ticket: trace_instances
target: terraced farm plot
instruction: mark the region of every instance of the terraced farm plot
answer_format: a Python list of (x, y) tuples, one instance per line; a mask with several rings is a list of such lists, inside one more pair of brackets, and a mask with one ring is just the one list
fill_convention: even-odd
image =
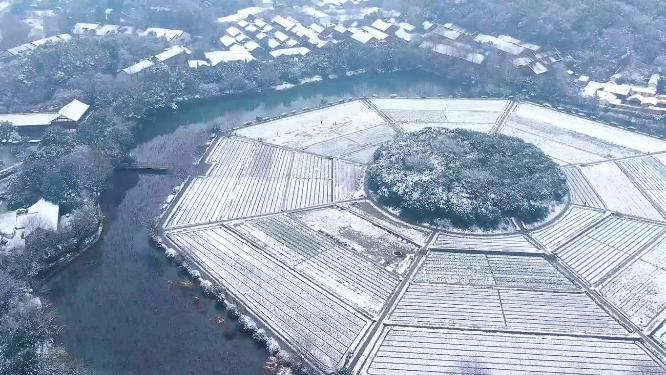
[(633, 180), (651, 200), (662, 212), (666, 212), (666, 167), (656, 159), (651, 157), (645, 157), (643, 158), (630, 159), (619, 161), (618, 164)]
[(269, 143), (301, 149), (348, 134), (376, 127), (385, 123), (381, 116), (370, 109), (360, 101), (353, 101), (284, 118), (263, 123), (238, 130), (236, 134), (251, 138), (265, 141)]
[(337, 207), (324, 208), (293, 213), (289, 215), (298, 220), (314, 230), (326, 235), (339, 243), (346, 244), (349, 248), (381, 265), (388, 270), (399, 274), (403, 274), (412, 260), (412, 256), (419, 248), (377, 225), (350, 212)]
[(432, 232), (429, 230), (421, 227), (413, 226), (401, 221), (388, 216), (372, 204), (369, 200), (339, 204), (345, 209), (367, 220), (407, 239), (420, 246), (424, 246), (429, 237)]
[(588, 282), (593, 285), (603, 280), (608, 274), (651, 243), (657, 236), (664, 232), (664, 227), (657, 225), (635, 220), (611, 217), (598, 226), (557, 250), (557, 255), (572, 269)]
[(540, 147), (543, 151), (561, 164), (572, 164), (587, 163), (615, 158), (631, 156), (662, 151), (666, 150), (666, 142), (654, 138), (605, 125), (601, 123), (562, 113), (535, 105), (526, 103), (520, 103), (500, 132), (504, 134), (517, 136)]
[(363, 167), (311, 154), (294, 151), (239, 137), (222, 138), (215, 143), (207, 158), (211, 165), (206, 175), (194, 178), (177, 201), (168, 217), (166, 227), (205, 223), (278, 212), (330, 203), (337, 199), (350, 199), (362, 190), (363, 182), (361, 178)]
[(489, 133), (511, 102), (503, 100), (476, 100), (454, 99), (372, 99), (371, 101), (377, 108), (396, 122), (406, 131), (417, 131), (427, 127), (461, 128)]
[(331, 370), (335, 368), (358, 337), (367, 328), (368, 320), (354, 310), (325, 292), (291, 273), (264, 253), (222, 227), (213, 227), (195, 231), (182, 231), (169, 234), (169, 238), (180, 248), (186, 251), (214, 280), (222, 285), (228, 290), (274, 331), (324, 369)]
[(587, 337), (549, 336), (471, 331), (398, 327), (386, 327), (383, 332), (379, 344), (375, 347), (362, 371), (366, 375), (417, 374), (478, 374), (511, 375), (519, 373), (548, 374), (663, 374), (664, 370), (637, 344), (630, 340), (611, 340)]
[(566, 177), (570, 193), (571, 203), (582, 206), (603, 209), (605, 208), (604, 204), (580, 170), (576, 167), (567, 167), (562, 169)]
[(657, 246), (645, 253), (628, 266), (605, 283), (601, 288), (602, 295), (627, 315), (639, 328), (648, 330), (661, 323), (659, 316), (662, 320), (666, 307), (666, 241), (662, 238)]
[(430, 247), (434, 249), (461, 250), (498, 252), (533, 253), (541, 252), (524, 236), (519, 234), (490, 236), (467, 234), (460, 234), (439, 233)]
[(604, 163), (585, 166), (581, 168), (583, 174), (600, 197), (608, 209), (614, 211), (628, 215), (655, 220), (665, 220), (651, 203), (639, 190), (631, 181), (623, 171), (613, 162)]
[(541, 229), (531, 232), (530, 235), (544, 246), (548, 251), (554, 251), (562, 245), (576, 236), (603, 218), (605, 214), (599, 211), (577, 207), (571, 207), (566, 213), (555, 222)]
[(472, 253), (460, 253), (444, 251), (430, 251), (413, 279), (414, 283), (439, 283), (481, 286), (495, 286), (499, 287), (553, 291), (580, 291), (577, 287), (546, 260), (538, 256), (518, 256)]
[(389, 298), (399, 281), (398, 277), (375, 263), (337, 244), (324, 235), (283, 214), (235, 223), (233, 228), (259, 247), (321, 287), (336, 295), (347, 303), (364, 311), (371, 316), (376, 316)]

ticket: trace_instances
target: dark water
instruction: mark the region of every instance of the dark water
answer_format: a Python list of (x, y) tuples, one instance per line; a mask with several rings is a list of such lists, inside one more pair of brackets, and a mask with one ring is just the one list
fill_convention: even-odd
[(103, 198), (102, 204), (106, 215), (105, 230), (99, 243), (56, 273), (45, 286), (44, 294), (56, 310), (60, 322), (64, 327), (59, 340), (94, 373), (108, 374), (259, 374), (267, 358), (264, 349), (256, 345), (206, 299), (148, 241), (149, 227), (167, 196), (191, 169), (194, 156), (208, 137), (208, 130), (214, 126), (231, 126), (262, 116), (268, 116), (316, 106), (324, 100), (330, 102), (353, 96), (388, 95), (394, 93), (402, 95), (449, 95), (445, 84), (428, 75), (413, 73), (369, 75), (311, 84), (284, 91), (235, 98), (183, 107), (179, 111), (161, 116), (145, 127), (138, 136), (139, 145), (135, 152), (139, 160), (168, 163), (176, 167), (174, 175), (139, 175), (128, 173), (116, 175), (113, 187)]

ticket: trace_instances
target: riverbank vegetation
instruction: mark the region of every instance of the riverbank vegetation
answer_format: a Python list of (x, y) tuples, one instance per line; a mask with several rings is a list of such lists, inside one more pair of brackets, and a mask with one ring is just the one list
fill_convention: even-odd
[(545, 218), (549, 213), (550, 207), (564, 199), (568, 192), (565, 177), (556, 164), (535, 146), (517, 138), (501, 135), (492, 135), (466, 130), (452, 130), (427, 128), (421, 131), (402, 135), (382, 145), (375, 153), (373, 162), (368, 169), (368, 185), (374, 196), (380, 203), (399, 210), (401, 215), (409, 219), (442, 227), (491, 230), (496, 228), (506, 219), (515, 217), (527, 223), (532, 223)]

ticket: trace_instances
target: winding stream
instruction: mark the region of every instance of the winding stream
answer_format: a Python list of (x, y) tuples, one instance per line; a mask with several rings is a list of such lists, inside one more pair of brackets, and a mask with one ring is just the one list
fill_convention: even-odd
[(174, 175), (139, 175), (131, 173), (120, 173), (115, 176), (112, 188), (103, 196), (102, 205), (106, 216), (104, 232), (99, 242), (85, 253), (61, 269), (45, 284), (43, 294), (56, 310), (58, 320), (64, 327), (60, 336), (61, 342), (95, 374), (259, 374), (267, 359), (265, 350), (236, 328), (235, 324), (211, 303), (158, 251), (149, 244), (149, 227), (173, 187), (192, 171), (192, 163), (212, 127), (230, 127), (261, 116), (280, 114), (350, 97), (397, 94), (407, 96), (451, 94), (446, 84), (429, 75), (414, 72), (362, 76), (315, 83), (286, 90), (231, 98), (185, 106), (175, 113), (169, 113), (153, 120), (137, 136), (138, 145), (135, 151), (138, 160), (169, 164), (175, 166)]

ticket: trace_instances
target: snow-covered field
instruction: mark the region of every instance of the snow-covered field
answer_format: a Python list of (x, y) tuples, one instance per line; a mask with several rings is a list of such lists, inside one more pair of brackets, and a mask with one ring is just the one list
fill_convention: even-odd
[(276, 120), (263, 123), (238, 130), (236, 134), (265, 141), (269, 143), (301, 149), (348, 134), (375, 127), (385, 123), (381, 116), (369, 108), (360, 101), (354, 101), (317, 110), (310, 111)]
[(616, 211), (620, 213), (655, 220), (664, 220), (660, 213), (656, 210), (649, 200), (642, 194), (636, 186), (618, 166), (612, 162), (603, 163), (590, 165), (581, 167), (582, 172), (593, 188), (598, 194), (609, 210)]
[(560, 134), (573, 141), (572, 146), (585, 145), (589, 147), (580, 147), (586, 150), (599, 149), (593, 146), (604, 146), (607, 150), (601, 149), (599, 155), (628, 156), (627, 153), (652, 153), (666, 150), (666, 142), (659, 139), (614, 127), (597, 122), (528, 103), (520, 103), (510, 119), (523, 124), (529, 124), (538, 129), (543, 125), (547, 125), (546, 129), (559, 129)]
[(352, 199), (363, 186), (363, 167), (355, 164), (282, 148), (255, 141), (237, 137), (219, 139), (206, 160), (212, 165), (206, 175), (194, 178), (175, 205), (167, 221), (167, 227), (210, 222), (278, 212), (294, 209), (326, 204), (338, 199), (343, 200)]
[(430, 251), (420, 269), (414, 277), (413, 282), (418, 283), (443, 284), (459, 284), (491, 287), (544, 290), (565, 292), (572, 292), (579, 291), (579, 288), (572, 283), (546, 260), (537, 256), (522, 256), (448, 252)]
[(401, 126), (406, 131), (411, 132), (420, 130), (426, 127), (460, 128), (484, 132), (490, 132), (511, 102), (504, 100), (478, 100), (456, 99), (372, 99), (371, 102), (381, 111)]
[(338, 207), (325, 208), (292, 213), (290, 215), (311, 228), (347, 246), (354, 251), (380, 264), (388, 270), (397, 273), (405, 273), (407, 264), (411, 261), (411, 256), (417, 251), (418, 247), (374, 223), (363, 218), (351, 212)]
[(595, 374), (599, 375), (612, 374), (664, 374), (664, 370), (633, 340), (612, 340), (589, 337), (557, 336), (544, 336), (525, 334), (402, 327), (386, 327), (380, 338), (380, 342), (372, 352), (368, 361), (362, 370), (362, 374), (373, 375), (418, 374), (478, 374), (511, 375), (520, 373), (543, 374)]
[(615, 276), (606, 282), (601, 288), (601, 293), (612, 303), (629, 316), (634, 323), (643, 329), (652, 327), (661, 323), (661, 320), (665, 319), (664, 312), (666, 305), (666, 270), (664, 266), (666, 262), (666, 242), (663, 237), (656, 246), (642, 255)]
[(397, 134), (389, 125), (381, 125), (341, 136), (328, 139), (322, 142), (313, 144), (305, 148), (307, 151), (322, 155), (341, 158), (360, 163), (367, 163), (371, 161), (372, 155), (377, 148), (379, 144), (391, 139)]
[(487, 251), (510, 252), (519, 252), (536, 253), (540, 252), (525, 236), (518, 234), (513, 235), (491, 236), (484, 236), (464, 235), (442, 233), (437, 235), (435, 240), (430, 247), (436, 249), (465, 250)]
[(571, 200), (571, 203), (587, 207), (592, 207), (602, 209), (606, 208), (603, 203), (588, 181), (586, 179), (578, 167), (567, 167), (562, 169), (566, 177), (569, 188)]
[(199, 230), (174, 232), (168, 236), (199, 263), (213, 278), (236, 296), (258, 317), (284, 338), (325, 369), (335, 369), (359, 334), (363, 332), (369, 322), (362, 315), (313, 284), (295, 275), (258, 249), (222, 227), (214, 227)]
[(554, 251), (567, 241), (573, 238), (584, 230), (600, 220), (606, 215), (603, 212), (595, 210), (578, 207), (573, 206), (555, 222), (548, 226), (530, 233), (531, 236), (544, 246), (549, 251)]
[(398, 277), (372, 261), (341, 245), (285, 214), (271, 216), (234, 223), (233, 228), (262, 249), (315, 283), (336, 295), (349, 304), (358, 308), (373, 316), (377, 315), (398, 284)]
[(556, 253), (564, 262), (589, 283), (593, 285), (603, 280), (606, 275), (649, 244), (657, 236), (663, 233), (666, 228), (662, 226), (624, 218), (611, 217), (607, 219), (600, 225), (582, 235), (571, 242), (558, 249)]
[(666, 167), (656, 159), (651, 157), (622, 160), (617, 163), (649, 197), (657, 206), (662, 212), (666, 212)]

